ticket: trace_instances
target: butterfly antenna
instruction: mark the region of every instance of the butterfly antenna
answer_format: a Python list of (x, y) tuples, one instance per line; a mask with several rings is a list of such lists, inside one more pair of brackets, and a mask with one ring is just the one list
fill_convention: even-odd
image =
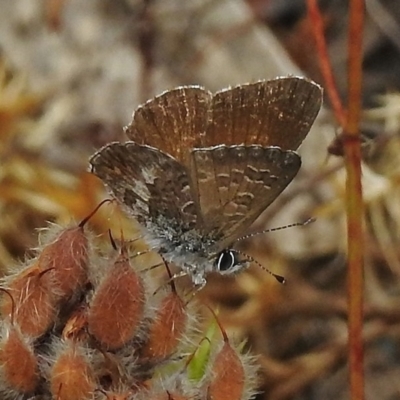
[(284, 284), (286, 283), (286, 279), (282, 276), (274, 273), (270, 270), (264, 266), (252, 257), (249, 255), (239, 250), (235, 249), (231, 249), (231, 251), (243, 256), (243, 257), (251, 262), (256, 264), (259, 267), (275, 278), (279, 283)]
[(257, 232), (251, 233), (247, 235), (242, 236), (236, 239), (235, 242), (244, 240), (261, 234), (277, 231), (286, 229), (294, 227), (302, 227), (307, 225), (316, 221), (316, 218), (311, 217), (304, 221), (290, 224), (274, 228), (272, 228), (264, 230)]

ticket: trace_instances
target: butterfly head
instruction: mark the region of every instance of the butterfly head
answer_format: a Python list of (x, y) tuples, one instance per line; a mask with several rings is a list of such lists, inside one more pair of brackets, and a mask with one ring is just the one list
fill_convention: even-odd
[(225, 249), (219, 253), (214, 262), (214, 271), (219, 273), (222, 275), (228, 275), (237, 273), (241, 271), (249, 266), (249, 260), (245, 259), (246, 260), (240, 260), (238, 252), (232, 249)]
[[(217, 273), (221, 275), (231, 275), (239, 272), (249, 266), (249, 260), (243, 260), (239, 252), (229, 247), (223, 250), (215, 250), (218, 248), (219, 238), (208, 235), (205, 235), (195, 229), (184, 231), (170, 225), (169, 229), (165, 225), (162, 231), (154, 227), (145, 233), (146, 240), (150, 247), (157, 251), (166, 261), (174, 264), (189, 277), (196, 286), (203, 286), (209, 273)], [(154, 232), (158, 233), (154, 236)]]
[(180, 267), (184, 270), (188, 268), (188, 273), (192, 280), (195, 286), (202, 287), (206, 284), (206, 274), (213, 272), (222, 275), (230, 275), (238, 273), (249, 266), (249, 260), (242, 260), (238, 258), (239, 253), (232, 249), (226, 249), (207, 259), (203, 265), (204, 266), (196, 265), (184, 265)]

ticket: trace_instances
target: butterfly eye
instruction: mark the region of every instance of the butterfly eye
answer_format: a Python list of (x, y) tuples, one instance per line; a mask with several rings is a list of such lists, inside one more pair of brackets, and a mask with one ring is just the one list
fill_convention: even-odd
[(216, 261), (216, 268), (217, 272), (223, 273), (234, 272), (239, 263), (235, 252), (231, 250), (223, 250), (219, 255)]

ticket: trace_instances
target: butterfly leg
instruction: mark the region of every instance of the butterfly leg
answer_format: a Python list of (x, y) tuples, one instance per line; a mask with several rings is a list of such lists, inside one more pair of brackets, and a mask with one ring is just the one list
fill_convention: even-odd
[(172, 276), (159, 287), (156, 290), (153, 294), (154, 295), (158, 293), (162, 288), (170, 283), (175, 280), (188, 275), (188, 273), (184, 271), (180, 271), (180, 272), (175, 274)]
[(196, 293), (204, 288), (207, 282), (205, 278), (203, 276), (200, 281), (198, 280), (194, 282), (196, 291), (194, 292)]

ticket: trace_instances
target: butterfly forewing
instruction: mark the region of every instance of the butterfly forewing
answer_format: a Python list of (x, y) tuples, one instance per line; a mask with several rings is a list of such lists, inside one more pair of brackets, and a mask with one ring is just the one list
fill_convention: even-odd
[[(222, 238), (217, 245), (217, 251), (221, 250), (243, 233), (268, 205), (272, 203), (296, 175), (301, 165), (300, 157), (295, 152), (283, 150), (277, 147), (245, 146), (229, 146), (222, 145), (209, 148), (193, 150), (193, 180), (197, 180), (200, 208), (202, 213), (202, 217), (213, 236)], [(218, 183), (210, 186), (211, 180)]]
[(220, 144), (233, 145), (243, 144), (247, 145), (256, 144), (264, 146), (278, 146), (286, 150), (296, 150), (300, 145), (309, 131), (320, 109), (322, 98), (321, 89), (318, 85), (302, 78), (288, 77), (248, 84), (217, 92), (213, 97), (211, 122), (207, 129), (205, 145), (212, 146)]
[(132, 122), (125, 130), (128, 137), (133, 141), (139, 144), (145, 144), (157, 148), (166, 153), (169, 154), (181, 162), (186, 163), (189, 155), (189, 150), (195, 147), (204, 147), (203, 140), (210, 117), (210, 111), (212, 98), (212, 94), (208, 91), (202, 88), (194, 86), (182, 87), (164, 93), (147, 102), (138, 108), (134, 113)]
[(196, 223), (199, 214), (191, 194), (190, 181), (186, 168), (170, 156), (154, 148), (132, 142), (124, 143), (111, 143), (92, 156), (90, 160), (92, 172), (100, 178), (108, 188), (112, 194), (122, 205), (127, 212), (135, 217), (145, 226), (156, 223), (162, 224), (166, 220), (165, 227), (172, 222), (180, 224), (183, 230), (192, 228)]
[(242, 85), (217, 92), (215, 95), (201, 87), (193, 86), (180, 87), (166, 92), (138, 107), (133, 116), (132, 122), (126, 129), (127, 137), (139, 144), (146, 144), (161, 150), (189, 166), (189, 154), (191, 149), (209, 147), (221, 144), (232, 145), (247, 144), (245, 145), (258, 144), (264, 146), (278, 146), (284, 149), (293, 150), (297, 149), (309, 131), (319, 111), (322, 99), (321, 88), (314, 83), (303, 78), (288, 77)]

